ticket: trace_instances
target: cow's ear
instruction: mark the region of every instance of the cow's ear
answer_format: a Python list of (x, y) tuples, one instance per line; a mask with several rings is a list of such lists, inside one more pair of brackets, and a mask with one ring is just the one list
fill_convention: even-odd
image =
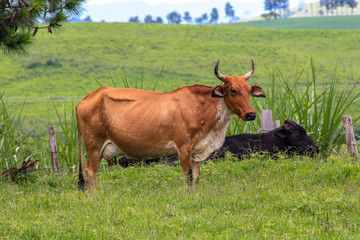
[(287, 119), (284, 123), (283, 127), (290, 132), (293, 132), (294, 128), (294, 126), (292, 122), (288, 120)]
[(262, 91), (261, 87), (257, 86), (252, 86), (251, 89), (250, 95), (256, 97), (264, 97), (264, 98), (266, 97), (264, 93)]
[(285, 128), (284, 127), (280, 127), (274, 134), (276, 136), (281, 138), (285, 138), (289, 135), (289, 131)]
[(222, 98), (226, 96), (227, 92), (225, 87), (222, 85), (218, 85), (220, 86), (216, 86), (213, 90), (211, 94), (212, 97)]

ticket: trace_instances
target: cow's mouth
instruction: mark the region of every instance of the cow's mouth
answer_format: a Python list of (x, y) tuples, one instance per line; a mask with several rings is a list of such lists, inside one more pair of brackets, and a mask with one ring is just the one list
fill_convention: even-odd
[(247, 113), (246, 113), (244, 118), (242, 119), (245, 121), (251, 121), (256, 119), (256, 113), (254, 112), (249, 112)]

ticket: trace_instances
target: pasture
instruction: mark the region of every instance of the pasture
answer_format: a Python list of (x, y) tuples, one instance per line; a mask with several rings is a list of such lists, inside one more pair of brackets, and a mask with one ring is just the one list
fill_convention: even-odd
[[(103, 23), (80, 23), (64, 25), (63, 31), (53, 35), (39, 32), (27, 56), (0, 55), (0, 170), (19, 164), (30, 155), (40, 160), (39, 171), (19, 178), (15, 182), (0, 178), (0, 239), (237, 239), (301, 239), (305, 238), (356, 239), (360, 237), (359, 225), (360, 163), (349, 158), (343, 146), (331, 143), (344, 141), (336, 135), (341, 131), (341, 114), (351, 114), (355, 120), (359, 117), (359, 96), (360, 56), (357, 51), (360, 39), (358, 30), (286, 30), (260, 29), (230, 25), (205, 26)], [(77, 174), (72, 173), (72, 166), (77, 163), (76, 130), (74, 107), (85, 95), (102, 85), (140, 88), (149, 90), (168, 91), (181, 86), (198, 83), (215, 86), (220, 84), (213, 72), (214, 64), (219, 57), (221, 73), (228, 75), (238, 75), (246, 73), (250, 67), (250, 58), (254, 59), (257, 68), (249, 83), (261, 86), (268, 98), (259, 100), (251, 99), (256, 111), (267, 108), (275, 112), (274, 118), (283, 121), (288, 118), (300, 122), (326, 153), (313, 158), (303, 157), (286, 158), (280, 155), (275, 158), (266, 158), (255, 155), (240, 162), (228, 155), (221, 161), (209, 162), (201, 166), (198, 194), (187, 194), (180, 166), (154, 165), (147, 167), (141, 165), (128, 168), (108, 167), (102, 161), (97, 194), (85, 193), (77, 190)], [(47, 125), (55, 125), (58, 132), (58, 152), (64, 174), (54, 174), (51, 169), (47, 132)], [(251, 124), (235, 120), (227, 133), (259, 132), (259, 119)]]
[(253, 157), (240, 162), (234, 160), (228, 155), (224, 161), (210, 162), (202, 165), (198, 193), (187, 195), (179, 166), (154, 165), (149, 167), (139, 167), (122, 168), (117, 166), (101, 171), (96, 196), (76, 190), (77, 176), (70, 173), (61, 176), (44, 170), (21, 179), (16, 183), (0, 180), (0, 239), (168, 239), (326, 239), (358, 239), (360, 235), (359, 201), (360, 197), (360, 165), (342, 154), (323, 159), (300, 157), (285, 159), (281, 156), (277, 159)]

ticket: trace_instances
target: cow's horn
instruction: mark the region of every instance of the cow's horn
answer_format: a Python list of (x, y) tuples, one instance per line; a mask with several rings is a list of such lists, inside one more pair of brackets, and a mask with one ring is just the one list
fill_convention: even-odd
[(219, 70), (219, 63), (220, 59), (219, 58), (215, 66), (214, 72), (217, 78), (222, 81), (225, 82), (225, 76), (220, 73)]
[(244, 75), (244, 76), (246, 79), (247, 80), (251, 77), (254, 72), (255, 68), (255, 65), (253, 60), (251, 58), (252, 66), (250, 70), (249, 70), (247, 74)]

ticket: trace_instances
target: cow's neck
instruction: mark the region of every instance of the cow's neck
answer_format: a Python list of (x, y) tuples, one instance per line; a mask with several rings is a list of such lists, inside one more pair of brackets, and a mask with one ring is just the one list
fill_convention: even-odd
[(183, 87), (188, 89), (196, 96), (197, 100), (202, 106), (203, 112), (201, 113), (204, 121), (210, 121), (209, 126), (210, 124), (210, 129), (218, 131), (219, 130), (224, 130), (224, 138), (227, 129), (232, 118), (237, 115), (230, 110), (229, 110), (226, 105), (223, 98), (215, 98), (211, 96), (211, 93), (214, 88), (209, 86), (196, 84), (191, 86)]
[(233, 113), (230, 109), (228, 109), (223, 99), (219, 99), (217, 106), (216, 124), (216, 128), (219, 129), (223, 129), (224, 127), (226, 132), (226, 128), (227, 129), (230, 122), (236, 115), (237, 114)]

